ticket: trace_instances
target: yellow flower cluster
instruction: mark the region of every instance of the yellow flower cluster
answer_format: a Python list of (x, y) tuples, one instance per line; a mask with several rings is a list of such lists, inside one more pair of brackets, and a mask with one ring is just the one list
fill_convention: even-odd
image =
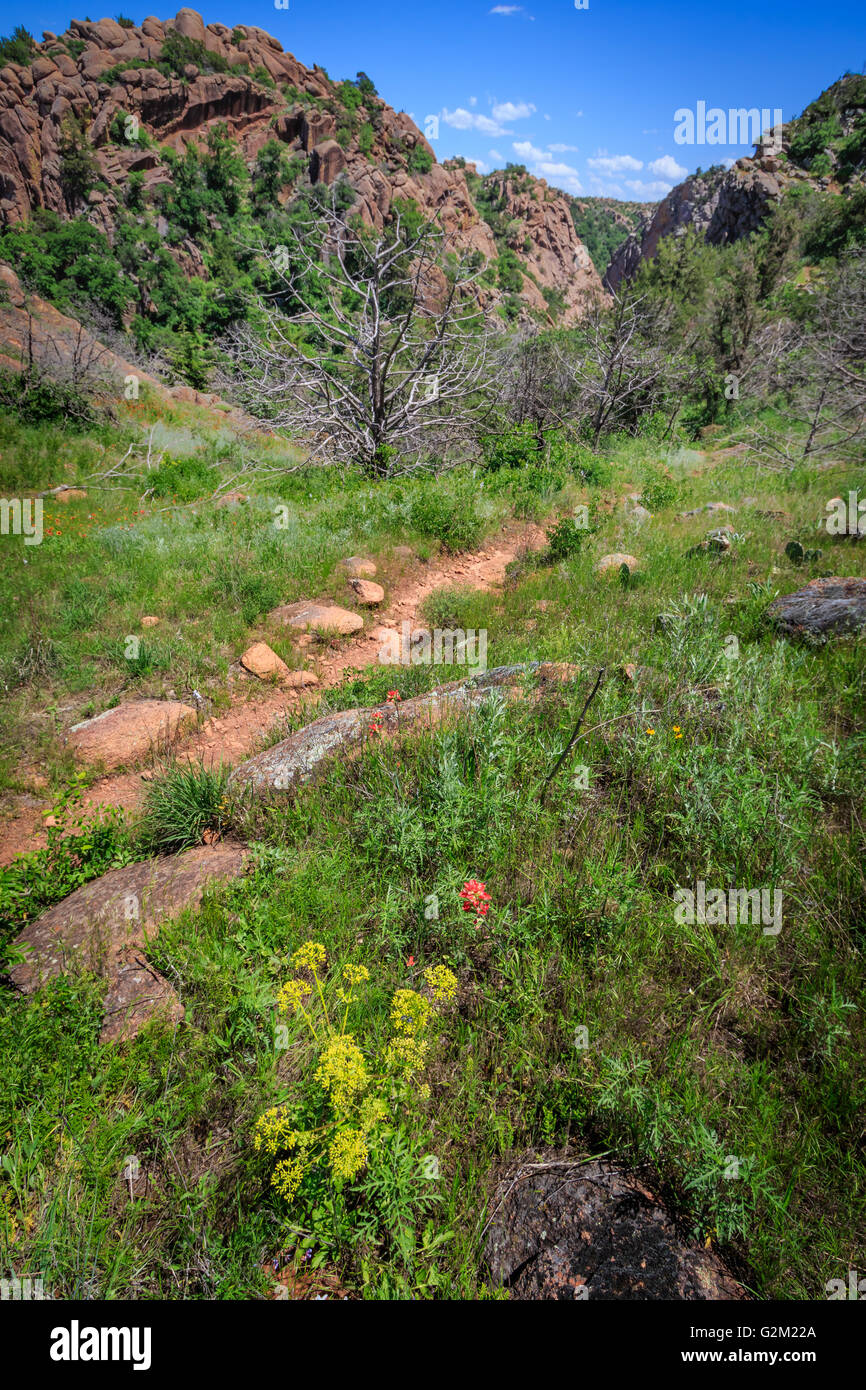
[(337, 1178), (350, 1179), (356, 1176), (366, 1164), (368, 1157), (368, 1150), (364, 1132), (357, 1129), (345, 1128), (338, 1131), (329, 1148), (329, 1155), (332, 1171)]
[(281, 1160), (276, 1164), (271, 1180), (274, 1190), (288, 1202), (293, 1201), (305, 1173), (305, 1163), (299, 1158)]
[(366, 1133), (389, 1118), (389, 1109), (387, 1103), (382, 1099), (372, 1095), (364, 1098), (359, 1110), (359, 1121), (361, 1129)]
[(308, 969), (315, 971), (323, 966), (326, 960), (326, 952), (324, 947), (321, 943), (313, 942), (307, 942), (294, 953), (291, 958), (293, 966), (297, 969)]
[(385, 1056), (386, 1067), (401, 1070), (405, 1079), (410, 1079), (412, 1075), (421, 1069), (425, 1063), (429, 1047), (428, 1041), (413, 1034), (407, 1033), (394, 1038), (386, 1049)]
[(413, 1036), (420, 1032), (427, 1026), (431, 1010), (429, 1001), (415, 991), (409, 990), (396, 990), (392, 1001), (391, 1022), (398, 1033)]
[(293, 1130), (288, 1115), (279, 1107), (273, 1107), (259, 1117), (254, 1132), (253, 1145), (256, 1151), (261, 1151), (272, 1156), (283, 1150), (293, 1150), (300, 1144), (304, 1148), (303, 1141), (306, 1137), (302, 1132)]
[(365, 966), (349, 964), (343, 967), (342, 976), (345, 985), (337, 990), (337, 995), (341, 1003), (350, 1004), (356, 997), (353, 992), (354, 987), (369, 981), (369, 972)]
[(304, 998), (311, 993), (311, 986), (304, 981), (299, 979), (287, 981), (280, 989), (277, 996), (277, 1002), (279, 1010), (284, 1013), (302, 1007)]
[(427, 968), (424, 972), (424, 978), (432, 993), (436, 1003), (450, 1003), (456, 996), (458, 984), (456, 976), (445, 966), (438, 965)]
[(335, 1109), (346, 1109), (357, 1095), (367, 1087), (369, 1080), (365, 1060), (360, 1049), (350, 1034), (340, 1034), (331, 1038), (322, 1053), (320, 1063), (314, 1077), (325, 1091), (330, 1093)]

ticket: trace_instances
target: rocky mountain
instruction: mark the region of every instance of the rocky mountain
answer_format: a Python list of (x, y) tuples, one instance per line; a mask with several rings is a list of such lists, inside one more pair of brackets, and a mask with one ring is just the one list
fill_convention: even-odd
[[(306, 68), (265, 31), (252, 25), (205, 24), (197, 12), (184, 8), (171, 20), (146, 19), (140, 27), (111, 19), (72, 21), (64, 34), (44, 33), (40, 44), (25, 36), (5, 43), (5, 65), (0, 70), (0, 224), (24, 223), (40, 208), (65, 218), (82, 217), (113, 241), (118, 210), (133, 173), (142, 176), (142, 197), (158, 206), (160, 189), (172, 180), (171, 153), (181, 155), (189, 143), (203, 144), (214, 127), (223, 123), (250, 171), (267, 142), (278, 139), (291, 161), (294, 181), (276, 194), (281, 204), (291, 200), (300, 184), (346, 181), (355, 193), (354, 208), (368, 224), (381, 228), (396, 200), (413, 201), (424, 216), (436, 214), (459, 248), (480, 253), (495, 271), (484, 294), (508, 317), (533, 315), (543, 322), (573, 323), (602, 293), (600, 278), (575, 230), (566, 198), (537, 180), (502, 179), (494, 195), (506, 232), (498, 236), (472, 196), (473, 169), (459, 161), (443, 164), (408, 115), (388, 107), (362, 73), (357, 83), (336, 82), (320, 67)], [(186, 274), (207, 274), (194, 239), (171, 250)]]
[(818, 191), (840, 195), (863, 183), (866, 166), (866, 77), (850, 73), (831, 86), (797, 118), (782, 126), (778, 145), (769, 141), (756, 144), (753, 156), (739, 159), (729, 170), (720, 165), (688, 177), (665, 197), (648, 220), (631, 232), (614, 253), (604, 276), (604, 286), (612, 292), (635, 273), (642, 262), (655, 256), (660, 240), (694, 227), (709, 244), (722, 245), (748, 235), (761, 225), (769, 207), (780, 202), (789, 190), (805, 184)]

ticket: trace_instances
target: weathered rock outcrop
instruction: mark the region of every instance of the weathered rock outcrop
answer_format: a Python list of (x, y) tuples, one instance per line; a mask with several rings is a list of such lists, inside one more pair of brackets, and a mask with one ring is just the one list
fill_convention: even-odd
[(853, 633), (866, 626), (866, 579), (859, 577), (826, 577), (813, 579), (798, 591), (778, 598), (768, 606), (766, 615), (769, 622), (786, 635), (822, 641), (832, 636)]
[(601, 281), (589, 253), (576, 233), (569, 199), (544, 181), (525, 174), (516, 178), (497, 172), (484, 178), (485, 197), (493, 198), (502, 217), (507, 223), (507, 246), (523, 261), (526, 271), (521, 295), (533, 310), (544, 314), (548, 306), (543, 290), (553, 291), (561, 297), (564, 307), (560, 321), (567, 324), (577, 320), (604, 297)]
[(244, 846), (225, 843), (214, 846), (197, 848), (180, 855), (141, 862), (112, 871), (83, 886), (28, 925), (15, 941), (15, 946), (25, 952), (25, 959), (10, 970), (11, 982), (24, 993), (30, 993), (57, 976), (73, 970), (87, 970), (107, 980), (102, 1040), (132, 1036), (158, 1008), (174, 1020), (182, 1016), (181, 1004), (173, 988), (144, 958), (147, 943), (162, 922), (199, 903), (207, 885), (238, 876), (243, 871), (248, 853)]
[(427, 694), (396, 705), (389, 703), (373, 708), (352, 709), (324, 716), (280, 743), (238, 766), (230, 777), (229, 790), (252, 795), (257, 801), (265, 801), (283, 793), (293, 792), (319, 775), (341, 753), (350, 752), (369, 739), (399, 733), (411, 726), (436, 725), (479, 705), (493, 688), (519, 695), (521, 679), (532, 673), (541, 684), (576, 679), (580, 668), (554, 663), (530, 663), (525, 666), (499, 667), (461, 681), (444, 685)]
[[(172, 19), (125, 27), (111, 20), (73, 21), (63, 35), (47, 35), (28, 66), (10, 62), (0, 69), (0, 222), (21, 222), (43, 207), (64, 216), (84, 215), (112, 240), (117, 209), (131, 172), (143, 172), (145, 198), (171, 177), (162, 157), (163, 146), (181, 152), (189, 140), (203, 143), (213, 122), (224, 122), (250, 168), (265, 142), (275, 137), (306, 162), (309, 182), (330, 184), (344, 177), (356, 193), (355, 209), (370, 225), (381, 227), (395, 200), (414, 200), (425, 215), (435, 215), (459, 248), (493, 260), (498, 252), (491, 230), (478, 214), (462, 167), (437, 164), (434, 151), (411, 119), (368, 91), (354, 121), (347, 124), (337, 84), (318, 68), (309, 69), (284, 50), (278, 40), (253, 25), (205, 24), (197, 12), (184, 8)], [(573, 227), (565, 199), (545, 188), (543, 197), (514, 208), (533, 244), (529, 253), (520, 252), (539, 284), (526, 277), (524, 294), (528, 307), (546, 313), (542, 288), (556, 289), (566, 299), (565, 322), (577, 318), (589, 298), (601, 292), (600, 281)], [(100, 187), (85, 197), (73, 193), (63, 174), (63, 143), (72, 119), (94, 150)], [(199, 63), (185, 63), (181, 76), (165, 59), (164, 45), (173, 32), (199, 44)], [(191, 241), (171, 250), (188, 273), (203, 273), (197, 248)], [(131, 116), (150, 139), (148, 143), (123, 139), (124, 122)], [(501, 292), (490, 289), (488, 299), (498, 301)], [(366, 131), (363, 150), (358, 132)]]
[(495, 1285), (507, 1287), (517, 1300), (739, 1300), (747, 1296), (714, 1253), (681, 1236), (670, 1213), (642, 1181), (607, 1162), (554, 1162), (528, 1163), (502, 1179), (492, 1197), (486, 1256)]
[(640, 229), (630, 234), (614, 254), (604, 277), (604, 286), (613, 293), (624, 280), (632, 277), (642, 261), (653, 258), (663, 237), (682, 234), (691, 226), (710, 244), (727, 244), (749, 234), (760, 226), (770, 205), (779, 201), (785, 182), (783, 174), (760, 167), (751, 159), (742, 159), (729, 170), (719, 169), (692, 176), (674, 188), (658, 206), (652, 218)]

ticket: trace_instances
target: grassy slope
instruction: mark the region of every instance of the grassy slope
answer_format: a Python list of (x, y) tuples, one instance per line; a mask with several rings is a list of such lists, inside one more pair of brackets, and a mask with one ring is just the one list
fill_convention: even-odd
[[(760, 1297), (822, 1299), (825, 1280), (863, 1259), (863, 1175), (858, 1138), (866, 1078), (861, 986), (863, 863), (856, 799), (862, 792), (862, 642), (811, 650), (773, 639), (758, 620), (770, 597), (822, 572), (863, 573), (864, 549), (823, 537), (824, 558), (795, 572), (783, 548), (857, 479), (843, 469), (783, 483), (730, 460), (702, 473), (695, 453), (668, 456), (681, 489), (638, 534), (604, 513), (601, 532), (572, 560), (518, 565), (505, 594), (440, 596), (430, 617), (490, 629), (490, 665), (534, 656), (580, 661), (588, 677), (533, 706), (491, 707), (474, 721), (338, 767), (292, 806), (238, 827), (261, 842), (257, 871), (163, 932), (149, 955), (181, 990), (189, 1023), (174, 1038), (154, 1027), (126, 1048), (98, 1046), (100, 1013), (92, 982), (68, 979), (27, 1001), (0, 994), (1, 1265), (43, 1275), (59, 1296), (252, 1297), (267, 1289), (262, 1260), (297, 1246), (368, 1297), (484, 1294), (479, 1250), (492, 1171), (512, 1153), (567, 1144), (575, 1154), (615, 1150), (657, 1174), (698, 1235), (717, 1244)], [(325, 585), (339, 556), (421, 536), (408, 484), (370, 486), (296, 477), (272, 491), (298, 518), (287, 545), (275, 546), (265, 499), (245, 514), (203, 511), (121, 522), (108, 494), (65, 509), (62, 540), (31, 548), (29, 571), (4, 567), (5, 657), (38, 635), (56, 654), (11, 695), (12, 740), (45, 704), (163, 689), (208, 680), (214, 693), (262, 608)], [(403, 1112), (401, 1135), (411, 1157), (386, 1143), (354, 1194), (311, 1185), (290, 1211), (267, 1188), (267, 1166), (250, 1150), (251, 1125), (263, 1106), (310, 1095), (313, 1054), (301, 1026), (289, 1021), (288, 1048), (274, 1049), (274, 996), (292, 950), (310, 937), (325, 942), (334, 967), (351, 960), (368, 965), (373, 983), (348, 1024), (366, 1044), (383, 1034), (392, 989), (417, 983), (421, 966), (447, 961), (461, 988), (427, 1073), (432, 1093)], [(700, 877), (712, 886), (780, 886), (785, 893), (784, 930), (774, 939), (751, 927), (677, 927), (672, 892)], [(782, 524), (741, 505), (734, 524), (747, 536), (730, 557), (690, 559), (684, 553), (711, 521), (676, 522), (680, 507), (747, 497), (791, 517)], [(664, 455), (656, 446), (627, 440), (611, 447), (612, 486), (591, 494), (571, 483), (536, 504), (556, 519), (583, 498), (618, 497)], [(571, 731), (595, 668), (611, 668), (574, 761), (591, 769), (586, 792), (564, 770), (543, 810), (533, 793)], [(143, 611), (166, 613), (150, 668), (131, 674), (115, 648)], [(593, 558), (614, 548), (641, 556), (645, 580), (627, 590), (594, 577)], [(34, 486), (56, 481), (51, 440), (5, 437)], [(458, 906), (464, 878), (483, 877), (494, 902), (486, 930), (477, 934)], [(384, 671), (347, 691), (347, 701), (373, 703), (392, 682), (402, 688), (451, 676)], [(480, 510), (480, 526), (527, 507), (526, 489), (507, 478)], [(29, 739), (57, 778), (63, 773), (53, 736), (38, 724)], [(439, 1157), (438, 1203), (422, 1215), (432, 1185), (417, 1174), (421, 1154)], [(146, 1176), (131, 1199), (121, 1168), (133, 1153)], [(638, 688), (615, 674), (624, 660), (652, 669)], [(442, 482), (465, 511), (473, 482)], [(86, 472), (86, 445), (71, 444), (67, 459)], [(730, 1154), (740, 1158), (740, 1179), (723, 1178)], [(430, 893), (440, 901), (439, 921), (424, 916)], [(738, 660), (723, 655), (730, 633), (740, 640)]]

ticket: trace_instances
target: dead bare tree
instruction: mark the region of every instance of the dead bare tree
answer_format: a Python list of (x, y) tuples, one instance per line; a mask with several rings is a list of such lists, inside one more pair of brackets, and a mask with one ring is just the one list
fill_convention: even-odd
[(398, 214), (385, 232), (375, 232), (351, 222), (334, 200), (321, 211), (315, 210), (292, 226), (292, 245), (258, 249), (275, 277), (276, 290), (257, 304), (257, 326), (238, 326), (225, 344), (232, 372), (222, 383), (248, 412), (308, 442), (310, 458), (359, 465), (375, 476), (389, 476), (415, 468), (432, 457), (448, 465), (448, 453), (469, 441), (478, 395), (485, 387), (488, 333), (472, 286), (485, 268), (451, 253), (444, 231), (432, 220), (410, 229)]
[(562, 364), (571, 381), (576, 414), (589, 433), (593, 447), (597, 447), (601, 434), (620, 429), (633, 431), (643, 418), (662, 410), (667, 417), (667, 434), (671, 433), (690, 384), (696, 379), (697, 370), (685, 353), (673, 352), (663, 308), (627, 285), (613, 295), (612, 305), (599, 307), (583, 325), (573, 347), (563, 353)]
[(866, 427), (866, 253), (858, 251), (848, 257), (818, 299), (812, 321), (801, 324), (783, 320), (762, 333), (755, 346), (753, 376), (755, 386), (766, 398), (779, 400), (784, 423), (781, 428), (756, 425), (749, 433), (760, 464), (772, 470), (788, 470), (815, 462), (822, 454), (835, 453), (844, 457), (850, 444), (862, 436)]

